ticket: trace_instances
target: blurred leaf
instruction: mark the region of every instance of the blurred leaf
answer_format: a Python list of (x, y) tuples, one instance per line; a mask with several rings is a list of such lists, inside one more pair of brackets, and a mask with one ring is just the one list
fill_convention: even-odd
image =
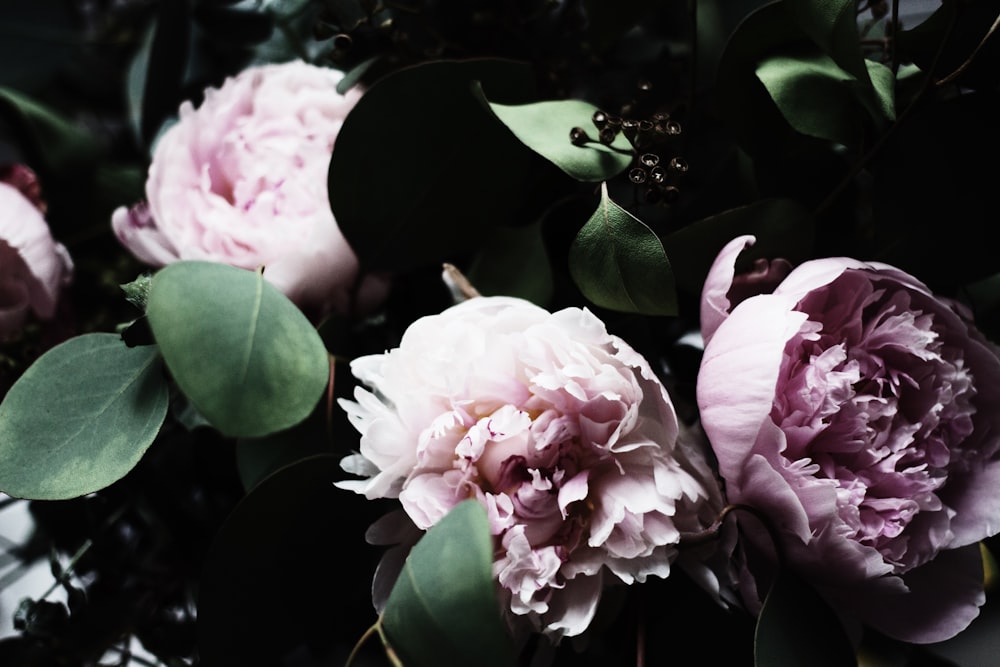
[(784, 6), (804, 32), (842, 69), (851, 75), (864, 86), (870, 86), (869, 76), (864, 57), (862, 53), (857, 23), (857, 0), (824, 0), (820, 3), (813, 0), (784, 0)]
[[(184, 96), (182, 89), (191, 38), (191, 19), (189, 2), (185, 1), (159, 2), (159, 11), (151, 28), (152, 35), (136, 55), (135, 71), (130, 71), (129, 82), (129, 97), (138, 96), (141, 101), (139, 120), (140, 137), (145, 145), (150, 145), (165, 120), (175, 115)], [(144, 69), (140, 69), (144, 62)]]
[(755, 638), (755, 667), (800, 667), (805, 664), (814, 667), (856, 667), (857, 661), (849, 640), (839, 620), (827, 604), (810, 585), (784, 570), (777, 577), (765, 599), (758, 620)]
[(381, 621), (391, 644), (409, 667), (429, 667), (443, 664), (476, 665), (483, 667), (512, 667), (516, 664), (514, 650), (501, 617), (492, 575), (493, 541), (485, 511), (478, 501), (471, 499), (459, 503), (424, 535), (411, 551), (386, 603)]
[(74, 54), (82, 45), (81, 35), (75, 20), (75, 6), (66, 0), (33, 0), (29, 2), (8, 1), (0, 2), (0, 86), (11, 86), (30, 93), (36, 92), (45, 86), (60, 69), (70, 61)]
[(86, 130), (32, 98), (12, 89), (0, 88), (0, 118), (5, 118), (12, 124), (32, 166), (37, 170), (42, 181), (47, 181), (48, 176), (57, 173), (85, 169), (99, 157), (100, 148), (93, 136)]
[(134, 467), (155, 438), (166, 415), (168, 394), (157, 350), (151, 346), (128, 348), (117, 334), (95, 333), (74, 337), (46, 352), (23, 374), (5, 396), (0, 408), (0, 490), (12, 496), (36, 499), (68, 499), (96, 491), (120, 479)]
[(729, 241), (744, 234), (754, 234), (758, 241), (741, 255), (741, 259), (768, 258), (782, 257), (795, 264), (811, 258), (815, 233), (815, 226), (809, 211), (795, 201), (788, 199), (766, 199), (728, 210), (693, 223), (665, 237), (664, 244), (671, 258), (679, 290), (699, 296), (710, 267), (716, 256)]
[(569, 267), (572, 278), (584, 295), (596, 305), (613, 310), (651, 315), (675, 315), (677, 311), (675, 285), (670, 263), (659, 238), (648, 227), (609, 198), (606, 185), (602, 184), (602, 193), (599, 207), (580, 231), (569, 250)]
[(484, 59), (460, 61), (436, 61), (402, 69), (384, 77), (368, 89), (346, 118), (337, 139), (329, 171), (330, 201), (336, 220), (366, 269), (390, 268), (397, 271), (438, 262), (479, 245), (488, 228), (513, 219), (530, 153), (475, 99), (471, 86), (477, 80), (490, 97), (508, 105), (529, 100), (534, 89), (531, 68), (513, 61)]
[(301, 651), (311, 655), (317, 664), (344, 665), (351, 647), (377, 617), (371, 602), (371, 577), (378, 560), (378, 550), (364, 544), (364, 533), (369, 524), (386, 509), (380, 503), (335, 487), (331, 481), (343, 478), (338, 456), (314, 456), (280, 468), (253, 487), (234, 509), (216, 533), (202, 569), (197, 606), (198, 653), (203, 665), (235, 666), (291, 664), (289, 656)]
[(544, 307), (551, 298), (553, 291), (552, 269), (541, 232), (541, 223), (516, 228), (504, 227), (495, 227), (484, 241), (483, 247), (468, 269), (467, 276), (480, 293), (488, 295), (504, 295), (520, 297)]
[[(592, 119), (594, 113), (598, 108), (586, 102), (572, 99), (549, 101), (520, 105), (506, 105), (489, 102), (477, 86), (477, 92), (500, 121), (525, 145), (557, 166), (574, 179), (587, 182), (597, 182), (609, 179), (627, 169), (634, 156), (634, 150), (626, 137), (620, 132), (610, 146), (598, 142)], [(593, 140), (584, 145), (575, 145), (570, 138), (570, 133), (576, 127), (588, 132)]]
[(817, 54), (777, 55), (769, 57), (759, 63), (756, 73), (789, 124), (799, 132), (854, 147), (862, 143), (871, 124), (880, 130), (895, 117), (892, 94), (894, 79), (890, 69), (877, 63), (869, 63), (880, 85), (873, 87), (869, 78), (863, 85), (826, 55)]
[(294, 304), (256, 272), (208, 262), (186, 261), (169, 265), (154, 274), (148, 297), (147, 318), (165, 361), (178, 386), (205, 418), (224, 435), (258, 437), (290, 427), (309, 415), (327, 385), (329, 370), (327, 351), (314, 327)]

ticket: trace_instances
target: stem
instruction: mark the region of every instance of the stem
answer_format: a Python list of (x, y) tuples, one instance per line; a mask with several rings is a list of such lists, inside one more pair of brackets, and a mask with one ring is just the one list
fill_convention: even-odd
[(365, 642), (370, 639), (373, 634), (378, 631), (379, 621), (375, 621), (377, 622), (368, 628), (359, 639), (352, 649), (345, 664), (345, 667), (349, 667)]
[(899, 20), (899, 0), (893, 0), (892, 4), (891, 17), (892, 34), (889, 43), (891, 62), (891, 68), (894, 77), (897, 75), (900, 63), (898, 57), (897, 38), (900, 27)]
[(813, 212), (813, 217), (818, 218), (828, 209), (847, 188), (854, 179), (882, 149), (902, 122), (912, 111), (930, 87), (933, 79), (933, 73), (954, 30), (957, 20), (957, 11), (952, 16), (945, 36), (942, 40), (919, 90), (910, 103), (897, 118), (893, 124), (858, 161), (854, 164), (845, 176), (830, 193), (816, 208)]
[(765, 514), (753, 506), (736, 503), (725, 506), (711, 526), (700, 532), (682, 534), (678, 548), (697, 546), (719, 538), (719, 534), (722, 526), (729, 514), (736, 511), (743, 511), (755, 517), (765, 528), (775, 548), (776, 557), (779, 566), (783, 565), (784, 558), (778, 533)]
[[(57, 588), (62, 585), (73, 575), (73, 571), (76, 564), (86, 553), (93, 545), (93, 538), (88, 538), (77, 550), (63, 569), (60, 575), (39, 599), (43, 600), (51, 594)], [(107, 520), (101, 531), (106, 530), (111, 526), (118, 521), (127, 509), (127, 505), (123, 505), (116, 510)]]
[(377, 624), (377, 630), (387, 657), (390, 661), (393, 667), (404, 667), (403, 662), (399, 658), (395, 651), (392, 647), (384, 631), (380, 618)]
[(973, 51), (963, 63), (954, 71), (942, 79), (937, 81), (935, 85), (941, 86), (949, 83), (960, 75), (970, 66), (977, 55), (986, 42), (1000, 27), (1000, 16), (999, 14), (985, 35)]

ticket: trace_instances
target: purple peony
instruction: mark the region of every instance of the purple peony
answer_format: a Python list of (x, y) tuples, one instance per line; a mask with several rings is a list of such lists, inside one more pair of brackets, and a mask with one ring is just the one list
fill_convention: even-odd
[(65, 247), (53, 239), (44, 214), (45, 208), (38, 195), (38, 186), (33, 173), (25, 167), (18, 166), (0, 173), (0, 272), (0, 342), (16, 338), (29, 316), (45, 320), (53, 317), (63, 288), (72, 279), (73, 263)]
[[(464, 498), (477, 498), (487, 510), (496, 544), (494, 572), (507, 616), (515, 632), (543, 632), (554, 640), (582, 633), (590, 624), (605, 585), (668, 576), (682, 532), (706, 529), (720, 510), (720, 492), (702, 453), (683, 439), (671, 400), (645, 360), (588, 310), (570, 308), (552, 313), (518, 298), (475, 297), (437, 315), (420, 318), (408, 328), (397, 349), (354, 360), (351, 371), (371, 389), (357, 388), (354, 400), (341, 403), (361, 436), (360, 453), (344, 460), (345, 469), (367, 478), (339, 484), (371, 498), (398, 498), (410, 521), (421, 531), (433, 525)], [(389, 519), (374, 525), (373, 541), (388, 543), (406, 533), (406, 526)], [(376, 580), (376, 591), (387, 586)]]
[[(734, 283), (745, 294), (746, 282), (735, 277), (735, 259), (755, 238), (746, 235), (730, 242), (715, 260), (703, 292), (702, 325), (706, 346), (696, 389), (703, 427), (716, 453), (729, 501), (755, 507), (772, 525), (787, 563), (808, 579), (836, 608), (893, 637), (912, 642), (936, 642), (955, 636), (977, 616), (984, 599), (982, 561), (978, 542), (1000, 530), (1000, 359), (959, 304), (935, 296), (915, 278), (891, 266), (840, 258), (809, 261), (789, 272), (772, 291), (735, 299)], [(770, 538), (753, 533), (755, 522), (742, 523), (758, 547)], [(750, 606), (755, 606), (754, 578), (744, 571)], [(758, 277), (768, 273), (758, 265)]]

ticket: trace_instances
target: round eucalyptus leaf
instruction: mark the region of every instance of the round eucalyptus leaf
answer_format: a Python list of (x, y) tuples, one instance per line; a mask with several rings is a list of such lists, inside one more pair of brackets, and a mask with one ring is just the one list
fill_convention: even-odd
[(477, 665), (484, 667), (511, 667), (516, 664), (514, 651), (499, 611), (492, 575), (493, 543), (485, 511), (478, 501), (469, 499), (460, 503), (428, 531), (412, 549), (388, 598), (382, 617), (382, 623), (391, 644), (409, 667), (426, 667), (444, 664)]
[(277, 289), (264, 280), (261, 273), (210, 262), (184, 261), (168, 265), (154, 275), (148, 294), (147, 315), (149, 324), (167, 366), (182, 392), (214, 427), (227, 436), (258, 437), (293, 426), (308, 417), (326, 387), (329, 374), (329, 358), (321, 338), (304, 314)]
[(137, 463), (154, 440), (165, 418), (168, 402), (167, 384), (163, 376), (159, 354), (154, 346), (128, 347), (117, 334), (95, 333), (72, 338), (46, 352), (27, 369), (8, 392), (0, 406), (0, 490), (14, 497), (50, 500), (75, 498), (101, 489), (124, 477)]
[(366, 269), (390, 268), (395, 272), (439, 262), (477, 247), (491, 227), (515, 220), (531, 154), (477, 100), (472, 88), (478, 83), (491, 98), (506, 104), (526, 103), (534, 94), (533, 70), (524, 63), (497, 59), (437, 60), (401, 69), (383, 77), (368, 89), (343, 122), (331, 160), (328, 183), (331, 207), (341, 229)]

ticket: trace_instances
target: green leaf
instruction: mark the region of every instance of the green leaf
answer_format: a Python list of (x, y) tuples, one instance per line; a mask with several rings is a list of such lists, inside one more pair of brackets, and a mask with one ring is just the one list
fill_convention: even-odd
[(381, 552), (363, 542), (366, 528), (386, 511), (386, 501), (376, 501), (336, 488), (332, 482), (344, 478), (337, 455), (313, 456), (283, 467), (261, 481), (235, 506), (214, 535), (198, 580), (197, 624), (200, 664), (232, 667), (291, 664), (289, 656), (308, 650), (325, 657), (326, 664), (345, 665), (346, 650), (377, 620), (371, 597), (372, 576)]
[(765, 599), (758, 619), (754, 647), (756, 667), (800, 667), (805, 664), (814, 667), (856, 667), (857, 660), (847, 636), (838, 618), (826, 603), (811, 586), (788, 572), (781, 572), (772, 586)]
[(85, 168), (96, 160), (99, 154), (99, 146), (92, 134), (34, 99), (18, 91), (0, 87), (0, 121), (6, 119), (11, 123), (28, 154), (33, 167), (39, 170), (42, 181), (47, 181), (49, 175)]
[(479, 103), (472, 91), (473, 82), (480, 81), (484, 91), (499, 102), (509, 104), (523, 103), (533, 97), (534, 81), (530, 66), (508, 60), (477, 59), (460, 61), (434, 61), (398, 70), (379, 80), (367, 90), (345, 120), (337, 138), (329, 172), (330, 205), (341, 229), (366, 269), (391, 268), (394, 272), (438, 262), (477, 247), (490, 227), (516, 219), (531, 154)]
[(492, 667), (511, 667), (516, 664), (514, 652), (501, 617), (492, 576), (493, 542), (485, 510), (477, 501), (469, 499), (460, 503), (426, 533), (413, 548), (387, 600), (381, 621), (391, 644), (408, 667), (427, 667), (446, 664)]
[(862, 142), (871, 124), (880, 129), (894, 118), (893, 99), (893, 78), (891, 70), (877, 63), (871, 63), (871, 69), (876, 75), (880, 85), (874, 89), (868, 77), (863, 85), (851, 74), (843, 70), (828, 56), (819, 53), (777, 54), (759, 62), (756, 72), (784, 117), (794, 129), (805, 134), (851, 146)]
[(74, 498), (103, 488), (125, 476), (137, 463), (156, 436), (167, 412), (168, 393), (157, 350), (154, 346), (127, 347), (117, 334), (97, 333), (74, 337), (44, 353), (12, 386), (0, 406), (0, 490), (14, 497), (51, 500)]
[(529, 226), (514, 228), (496, 227), (484, 243), (484, 247), (470, 265), (466, 275), (479, 292), (486, 295), (499, 294), (523, 298), (544, 307), (549, 302), (554, 289), (552, 267), (545, 247), (540, 222)]
[(792, 199), (773, 198), (760, 200), (751, 204), (730, 209), (695, 222), (665, 237), (664, 246), (669, 250), (679, 289), (687, 294), (699, 296), (710, 267), (718, 253), (730, 240), (745, 234), (754, 234), (758, 241), (741, 255), (741, 260), (750, 261), (756, 258), (784, 258), (795, 264), (812, 257), (815, 235), (815, 224), (808, 209)]
[(309, 415), (327, 385), (329, 366), (327, 351), (312, 324), (292, 302), (255, 272), (210, 262), (187, 261), (170, 264), (153, 276), (148, 296), (147, 319), (167, 365), (182, 392), (214, 427), (229, 436), (258, 437), (293, 426)]
[[(580, 100), (558, 100), (519, 105), (506, 105), (489, 102), (477, 85), (476, 91), (500, 121), (525, 145), (557, 166), (574, 179), (586, 182), (596, 182), (610, 179), (625, 170), (632, 161), (634, 151), (628, 139), (620, 132), (610, 147), (596, 140), (597, 132), (591, 120), (597, 107)], [(582, 145), (575, 145), (570, 138), (570, 132), (575, 128), (581, 128), (588, 132), (594, 140)]]
[(820, 3), (813, 0), (783, 0), (784, 6), (804, 32), (841, 68), (853, 76), (866, 87), (870, 85), (869, 75), (861, 49), (860, 37), (857, 25), (857, 0), (824, 0)]
[(614, 310), (649, 315), (677, 315), (677, 303), (674, 280), (669, 261), (660, 240), (652, 230), (609, 198), (606, 185), (602, 183), (602, 193), (599, 207), (580, 231), (570, 248), (569, 265), (571, 276), (585, 297), (598, 306)]

